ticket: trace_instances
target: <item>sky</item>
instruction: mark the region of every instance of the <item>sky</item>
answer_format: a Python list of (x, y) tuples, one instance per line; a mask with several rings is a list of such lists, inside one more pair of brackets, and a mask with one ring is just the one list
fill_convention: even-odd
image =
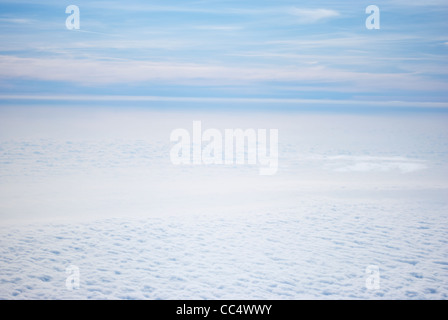
[[(193, 1), (62, 1), (0, 0), (0, 106), (64, 104), (113, 105), (138, 105), (159, 108), (174, 106), (195, 106), (209, 108), (232, 105), (245, 108), (329, 109), (339, 110), (343, 108), (388, 110), (393, 109), (448, 110), (448, 4), (447, 0), (415, 1), (394, 0), (318, 1), (263, 0), (251, 1), (223, 0)], [(373, 4), (380, 8), (380, 30), (368, 30), (365, 25), (366, 7)], [(80, 10), (80, 30), (67, 30), (65, 22), (69, 15), (65, 12), (68, 5), (77, 5)]]

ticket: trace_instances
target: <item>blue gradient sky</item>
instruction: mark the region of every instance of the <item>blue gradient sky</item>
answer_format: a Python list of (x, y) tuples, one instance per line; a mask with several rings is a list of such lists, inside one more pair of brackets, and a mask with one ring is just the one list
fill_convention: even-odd
[[(118, 103), (148, 106), (191, 105), (235, 105), (256, 108), (266, 106), (286, 106), (292, 109), (311, 108), (387, 108), (437, 110), (448, 110), (448, 2), (440, 0), (424, 1), (291, 1), (287, 0), (229, 1), (222, 0), (196, 1), (36, 1), (13, 0), (0, 2), (0, 105), (64, 103), (103, 105)], [(367, 30), (365, 26), (365, 8), (373, 3), (381, 9), (381, 30)], [(65, 8), (72, 4), (79, 6), (81, 14), (81, 30), (67, 30)]]

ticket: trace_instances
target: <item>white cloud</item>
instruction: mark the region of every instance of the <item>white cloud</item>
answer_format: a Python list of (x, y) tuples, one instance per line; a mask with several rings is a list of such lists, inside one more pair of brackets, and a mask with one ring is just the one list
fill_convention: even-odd
[(368, 172), (373, 171), (384, 172), (397, 170), (402, 173), (408, 173), (425, 169), (428, 168), (422, 164), (409, 162), (385, 163), (363, 162), (358, 162), (353, 164), (345, 166), (335, 169), (335, 171), (344, 172)]
[(340, 155), (342, 156), (334, 156), (326, 158), (331, 161), (326, 167), (338, 172), (379, 172), (398, 171), (402, 173), (408, 173), (427, 169), (426, 161), (418, 159), (414, 159), (403, 157), (396, 157), (352, 156)]
[(202, 26), (197, 26), (193, 28), (195, 29), (202, 30), (221, 31), (235, 31), (243, 29), (241, 26), (222, 25), (200, 25)]
[(391, 4), (394, 5), (403, 7), (407, 7), (407, 6), (411, 7), (415, 6), (424, 7), (433, 6), (444, 7), (448, 6), (446, 0), (434, 0), (418, 1), (398, 0), (390, 0)]
[(62, 81), (86, 85), (99, 84), (156, 82), (193, 85), (198, 84), (218, 85), (245, 84), (268, 81), (281, 82), (290, 82), (298, 85), (317, 86), (321, 85), (327, 87), (329, 83), (343, 85), (351, 89), (355, 87), (364, 91), (400, 89), (409, 90), (446, 90), (446, 83), (439, 81), (429, 81), (411, 73), (378, 73), (356, 72), (320, 66), (286, 67), (259, 66), (255, 67), (245, 66), (232, 66), (209, 64), (169, 62), (160, 62), (136, 60), (108, 60), (49, 58), (24, 58), (13, 56), (0, 56), (0, 78), (8, 79), (15, 78), (23, 78), (50, 81)]
[(328, 9), (311, 9), (295, 8), (290, 9), (290, 13), (297, 17), (298, 17), (300, 23), (314, 23), (324, 19), (335, 17), (339, 16), (339, 13), (336, 11)]
[(17, 24), (29, 24), (33, 22), (33, 21), (29, 19), (17, 18), (0, 18), (0, 22), (10, 23)]

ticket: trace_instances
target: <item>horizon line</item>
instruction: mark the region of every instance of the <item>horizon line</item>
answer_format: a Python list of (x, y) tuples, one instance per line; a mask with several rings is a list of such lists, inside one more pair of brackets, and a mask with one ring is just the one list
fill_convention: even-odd
[(111, 101), (149, 101), (172, 102), (187, 102), (210, 103), (228, 102), (231, 103), (268, 103), (291, 104), (305, 104), (346, 105), (373, 106), (382, 107), (402, 107), (429, 108), (448, 109), (448, 102), (416, 101), (389, 100), (377, 101), (366, 100), (310, 99), (288, 98), (269, 98), (217, 97), (179, 97), (157, 96), (131, 95), (0, 95), (0, 100), (12, 100), (65, 101)]

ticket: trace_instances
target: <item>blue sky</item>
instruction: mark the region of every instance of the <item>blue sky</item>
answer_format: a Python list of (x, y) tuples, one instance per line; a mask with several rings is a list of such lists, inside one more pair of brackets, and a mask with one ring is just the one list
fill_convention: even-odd
[[(111, 104), (116, 103), (150, 105), (224, 105), (283, 106), (294, 109), (327, 107), (390, 108), (448, 109), (448, 2), (439, 0), (425, 1), (289, 1), (285, 0), (231, 1), (217, 0), (199, 1), (37, 1), (0, 1), (0, 105), (23, 104), (68, 103)], [(366, 30), (366, 6), (376, 4), (381, 9), (381, 30)], [(67, 30), (65, 8), (70, 4), (78, 5), (81, 13), (81, 30)]]

